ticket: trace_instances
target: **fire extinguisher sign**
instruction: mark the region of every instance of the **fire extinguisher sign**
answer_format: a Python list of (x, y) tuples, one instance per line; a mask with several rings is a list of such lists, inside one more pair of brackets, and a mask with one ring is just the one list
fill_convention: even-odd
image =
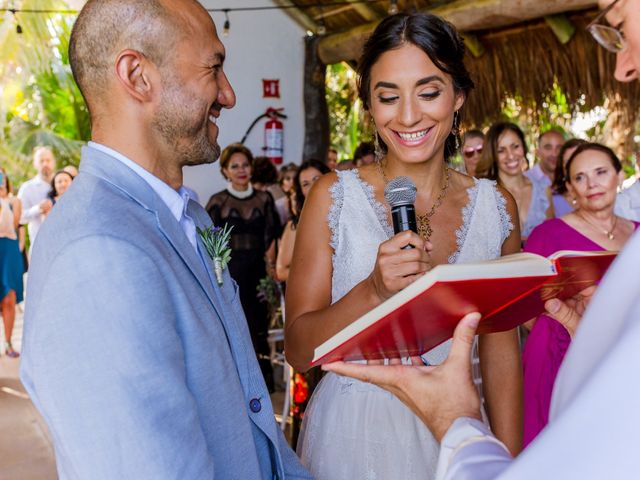
[(279, 85), (279, 79), (262, 79), (263, 85), (263, 98), (280, 98)]

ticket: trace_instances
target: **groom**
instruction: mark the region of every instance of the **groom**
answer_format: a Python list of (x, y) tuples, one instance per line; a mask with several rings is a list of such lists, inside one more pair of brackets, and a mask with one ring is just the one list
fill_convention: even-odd
[(182, 167), (213, 162), (219, 155), (217, 122), (223, 108), (233, 108), (236, 98), (223, 70), (225, 53), (209, 14), (194, 0), (89, 0), (77, 19), (70, 41), (69, 54), (73, 73), (88, 106), (92, 123), (92, 141), (83, 150), (79, 176), (45, 222), (35, 243), (26, 311), (22, 381), (51, 429), (60, 479), (259, 479), (310, 478), (276, 426), (269, 396), (253, 351), (235, 283), (226, 270), (220, 287), (196, 228), (210, 226), (208, 215), (182, 189)]

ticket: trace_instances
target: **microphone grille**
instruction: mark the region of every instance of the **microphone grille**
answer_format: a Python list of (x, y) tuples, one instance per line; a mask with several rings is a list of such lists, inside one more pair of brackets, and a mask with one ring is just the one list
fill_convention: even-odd
[(384, 191), (384, 195), (387, 202), (392, 208), (401, 205), (414, 204), (416, 199), (417, 189), (413, 181), (409, 177), (403, 176), (398, 176), (391, 180), (386, 186)]

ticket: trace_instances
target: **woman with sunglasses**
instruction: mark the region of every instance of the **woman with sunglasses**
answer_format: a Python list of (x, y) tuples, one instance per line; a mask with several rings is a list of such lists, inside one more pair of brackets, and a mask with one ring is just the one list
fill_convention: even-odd
[(476, 167), (481, 157), (485, 138), (481, 130), (473, 129), (465, 132), (462, 143), (461, 151), (465, 167), (465, 171), (469, 176), (474, 177), (476, 176)]

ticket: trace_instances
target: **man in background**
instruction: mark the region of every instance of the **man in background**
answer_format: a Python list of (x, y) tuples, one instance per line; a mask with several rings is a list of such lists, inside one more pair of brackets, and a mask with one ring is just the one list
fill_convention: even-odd
[(34, 149), (33, 160), (33, 164), (37, 171), (37, 175), (31, 179), (23, 183), (18, 192), (18, 197), (21, 201), (23, 206), (23, 212), (21, 218), (21, 224), (26, 224), (28, 229), (29, 239), (32, 247), (39, 230), (45, 217), (52, 208), (52, 202), (47, 196), (51, 188), (51, 181), (56, 169), (56, 160), (51, 148), (41, 146)]
[(559, 157), (560, 150), (565, 141), (562, 132), (552, 129), (544, 132), (539, 136), (536, 154), (538, 161), (535, 166), (529, 170), (524, 174), (532, 181), (539, 182), (546, 187), (550, 187), (553, 181), (556, 167)]

